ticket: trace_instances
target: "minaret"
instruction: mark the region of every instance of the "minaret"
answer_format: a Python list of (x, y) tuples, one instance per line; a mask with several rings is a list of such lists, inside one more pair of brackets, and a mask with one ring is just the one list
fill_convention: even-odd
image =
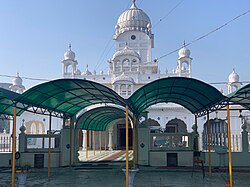
[[(69, 49), (64, 54), (64, 60), (62, 61), (63, 65), (63, 74), (64, 78), (74, 77), (74, 75), (78, 74), (77, 66), (78, 62), (75, 59), (75, 54), (71, 49), (71, 44), (69, 44)], [(72, 69), (68, 68), (71, 67)]]
[(241, 87), (241, 83), (239, 81), (239, 76), (236, 72), (234, 68), (233, 69), (233, 70), (229, 76), (228, 77), (229, 82), (228, 83), (228, 94), (229, 94), (237, 90)]
[(12, 85), (9, 87), (11, 91), (16, 92), (22, 94), (25, 89), (25, 88), (22, 84), (23, 81), (22, 80), (20, 76), (19, 77), (19, 73), (17, 73), (17, 75), (12, 81)]
[(179, 51), (179, 53), (178, 51), (179, 56), (177, 60), (177, 65), (176, 72), (178, 76), (183, 77), (191, 77), (191, 66), (192, 58), (190, 56), (190, 50), (187, 48), (186, 47), (185, 40), (183, 46)]

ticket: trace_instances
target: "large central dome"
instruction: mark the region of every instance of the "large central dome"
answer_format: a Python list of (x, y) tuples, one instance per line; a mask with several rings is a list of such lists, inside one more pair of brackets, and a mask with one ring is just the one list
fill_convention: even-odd
[(116, 27), (116, 32), (115, 36), (117, 37), (118, 36), (122, 33), (126, 31), (141, 31), (146, 33), (149, 35), (151, 35), (151, 23), (150, 19), (146, 13), (142, 10), (137, 8), (135, 4), (135, 1), (133, 0), (132, 6), (120, 15), (120, 18), (119, 16), (115, 29)]

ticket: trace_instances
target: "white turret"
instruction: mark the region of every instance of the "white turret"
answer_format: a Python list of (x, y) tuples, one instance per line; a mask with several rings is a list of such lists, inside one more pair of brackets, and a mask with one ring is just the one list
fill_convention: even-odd
[(192, 58), (190, 56), (190, 50), (187, 48), (186, 47), (185, 40), (184, 42), (184, 46), (180, 49), (178, 53), (179, 55), (177, 62), (177, 66), (176, 71), (177, 75), (181, 77), (191, 77), (191, 66)]
[(26, 89), (25, 88), (22, 84), (22, 81), (23, 83), (21, 76), (20, 78), (19, 73), (17, 73), (17, 75), (12, 81), (12, 85), (9, 86), (10, 90), (18, 93), (24, 93), (22, 92)]
[[(64, 60), (62, 61), (63, 65), (63, 74), (64, 78), (72, 77), (73, 76), (74, 78), (74, 75), (79, 75), (81, 72), (77, 69), (77, 65), (78, 63), (75, 59), (75, 54), (71, 49), (71, 44), (69, 44), (69, 49), (64, 54)], [(70, 67), (72, 68), (69, 68)]]
[(237, 90), (241, 87), (241, 83), (239, 81), (239, 76), (236, 72), (234, 68), (233, 70), (228, 77), (228, 82), (229, 80), (228, 85), (228, 94), (229, 94)]

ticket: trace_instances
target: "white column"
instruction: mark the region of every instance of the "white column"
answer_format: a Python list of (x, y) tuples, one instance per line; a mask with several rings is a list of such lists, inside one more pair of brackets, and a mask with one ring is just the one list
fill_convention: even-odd
[(109, 136), (109, 140), (108, 147), (111, 152), (113, 150), (112, 145), (113, 144), (112, 139), (112, 130), (109, 130), (108, 132)]
[(86, 135), (86, 130), (82, 130), (83, 136), (82, 149), (82, 150), (86, 150), (86, 140), (87, 142)]

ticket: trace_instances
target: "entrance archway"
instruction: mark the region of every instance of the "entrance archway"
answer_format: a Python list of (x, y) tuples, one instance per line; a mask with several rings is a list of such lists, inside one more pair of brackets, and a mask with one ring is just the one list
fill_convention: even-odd
[(186, 123), (183, 120), (176, 118), (171, 120), (166, 124), (165, 128), (165, 132), (168, 133), (187, 133), (187, 127)]

